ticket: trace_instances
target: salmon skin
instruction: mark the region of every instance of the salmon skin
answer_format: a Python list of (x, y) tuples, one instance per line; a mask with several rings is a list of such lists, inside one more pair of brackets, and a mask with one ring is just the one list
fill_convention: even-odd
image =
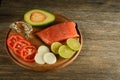
[(73, 22), (65, 22), (61, 23), (54, 25), (51, 26), (36, 33), (39, 38), (44, 42), (49, 45), (51, 45), (53, 42), (66, 40), (66, 39), (74, 37), (78, 37), (79, 36), (76, 29), (76, 24)]

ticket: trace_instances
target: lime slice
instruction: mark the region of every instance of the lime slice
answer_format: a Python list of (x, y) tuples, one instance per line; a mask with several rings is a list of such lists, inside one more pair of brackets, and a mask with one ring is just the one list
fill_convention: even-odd
[(75, 51), (71, 49), (66, 45), (62, 45), (59, 49), (58, 51), (60, 56), (63, 58), (70, 58), (74, 55)]
[(48, 53), (45, 53), (43, 57), (44, 61), (48, 64), (54, 64), (57, 60), (56, 56), (52, 53), (50, 52), (46, 52)]
[(80, 43), (78, 39), (70, 38), (69, 39), (68, 38), (66, 42), (68, 46), (72, 49), (76, 51), (80, 49)]
[(56, 54), (58, 54), (58, 50), (60, 46), (61, 46), (63, 45), (59, 42), (56, 42), (52, 43), (51, 47), (51, 51), (55, 53)]

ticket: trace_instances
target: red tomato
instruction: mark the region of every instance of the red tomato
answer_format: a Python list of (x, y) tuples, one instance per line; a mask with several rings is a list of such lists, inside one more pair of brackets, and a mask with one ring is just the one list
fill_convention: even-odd
[(37, 53), (37, 48), (35, 46), (31, 45), (30, 46), (26, 46), (22, 48), (20, 52), (21, 56), (22, 59), (26, 62), (34, 62), (34, 58), (36, 53)]
[(12, 49), (14, 44), (15, 44), (16, 41), (24, 39), (24, 38), (19, 35), (15, 34), (13, 35), (11, 35), (7, 40), (7, 45)]
[(20, 50), (25, 46), (31, 45), (29, 42), (23, 39), (24, 40), (20, 40), (15, 43), (13, 47), (13, 51), (16, 55), (20, 56)]
[(7, 40), (7, 44), (9, 48), (10, 46), (10, 48), (13, 52), (13, 53), (19, 57), (21, 59), (26, 62), (33, 62), (34, 61), (34, 57), (37, 51), (37, 48), (29, 42), (26, 40), (21, 36), (17, 34), (13, 34), (15, 35), (11, 35)]

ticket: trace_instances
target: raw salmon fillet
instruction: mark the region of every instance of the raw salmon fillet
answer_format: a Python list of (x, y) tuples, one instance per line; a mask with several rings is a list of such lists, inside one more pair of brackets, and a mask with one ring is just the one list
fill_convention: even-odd
[(45, 42), (46, 44), (51, 45), (53, 42), (65, 40), (72, 37), (78, 37), (79, 36), (77, 32), (75, 26), (77, 25), (73, 22), (63, 22), (65, 23), (61, 23), (54, 25), (53, 25), (47, 28), (36, 33), (38, 36), (39, 38), (40, 36), (41, 40)]

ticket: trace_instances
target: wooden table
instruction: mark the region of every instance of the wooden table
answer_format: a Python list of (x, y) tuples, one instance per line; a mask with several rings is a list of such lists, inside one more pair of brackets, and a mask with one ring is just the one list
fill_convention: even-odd
[[(86, 0), (88, 1), (80, 0), (2, 0), (0, 8), (0, 80), (119, 80), (120, 78), (120, 27), (120, 1), (116, 0)], [(5, 41), (6, 33), (9, 29), (9, 25), (13, 22), (20, 19), (26, 11), (35, 8), (39, 8), (48, 10), (54, 13), (57, 13), (63, 15), (76, 22), (79, 26), (79, 28), (83, 34), (84, 42), (82, 50), (80, 54), (74, 62), (66, 67), (58, 70), (46, 72), (37, 72), (28, 70), (21, 67), (15, 64), (9, 57), (6, 52), (5, 45)]]

